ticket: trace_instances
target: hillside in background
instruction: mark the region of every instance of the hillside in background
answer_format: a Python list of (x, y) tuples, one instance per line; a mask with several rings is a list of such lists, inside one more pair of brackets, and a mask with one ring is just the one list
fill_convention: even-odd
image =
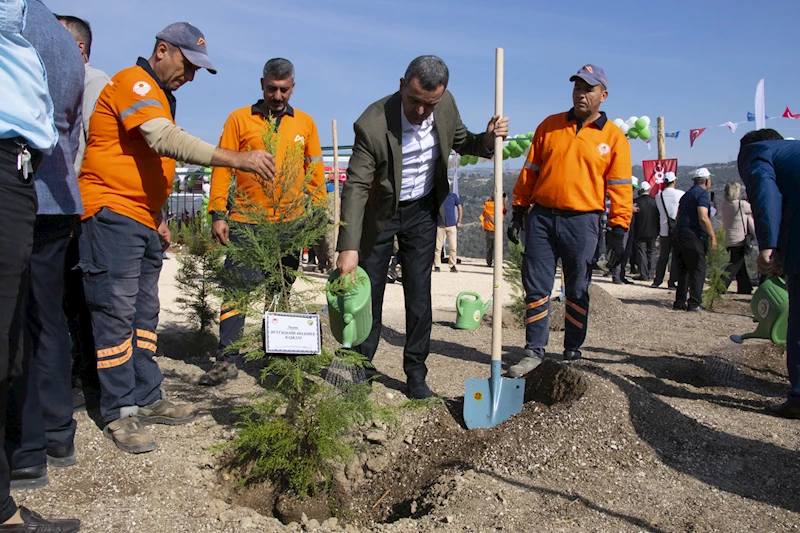
[[(481, 258), (485, 257), (484, 233), (479, 220), (485, 201), (493, 194), (493, 169), (485, 168), (468, 166), (459, 168), (459, 193), (463, 206), (463, 225), (458, 234), (459, 256)], [(715, 177), (712, 183), (712, 190), (721, 200), (725, 184), (733, 180), (739, 180), (735, 161), (726, 163), (713, 163), (704, 165)], [(511, 218), (510, 207), (512, 191), (519, 174), (519, 169), (505, 168), (503, 178), (503, 189), (509, 196), (509, 211), (504, 220), (504, 235)], [(696, 166), (679, 166), (677, 187), (685, 191), (692, 186), (691, 174)], [(634, 165), (633, 175), (641, 178), (643, 171), (641, 165)]]

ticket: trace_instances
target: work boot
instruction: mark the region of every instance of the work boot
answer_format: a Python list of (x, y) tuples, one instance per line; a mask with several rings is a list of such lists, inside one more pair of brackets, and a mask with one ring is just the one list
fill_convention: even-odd
[(121, 418), (111, 422), (104, 428), (103, 433), (106, 437), (112, 440), (118, 448), (128, 453), (134, 454), (150, 452), (157, 448), (154, 438), (141, 424), (138, 416), (131, 416), (129, 417)]
[(440, 267), (434, 267), (434, 272), (441, 272), (441, 271)]
[(201, 376), (198, 382), (199, 385), (212, 386), (218, 385), (230, 379), (236, 378), (238, 374), (238, 369), (235, 362), (216, 361), (213, 365), (211, 369)]
[(47, 463), (36, 466), (11, 470), (10, 477), (10, 488), (13, 490), (25, 490), (38, 489), (49, 485), (49, 478), (47, 474)]
[(427, 385), (424, 379), (421, 380), (409, 378), (407, 383), (408, 391), (408, 397), (411, 399), (426, 399), (434, 396), (434, 394)]
[(158, 424), (175, 425), (179, 425), (187, 423), (193, 420), (197, 415), (194, 406), (190, 404), (176, 404), (167, 400), (161, 399), (147, 406), (139, 407), (139, 418), (142, 425)]
[(453, 266), (450, 268), (450, 272), (453, 273), (458, 273), (457, 267)]
[(533, 351), (529, 349), (525, 349), (526, 356), (520, 362), (510, 367), (509, 368), (507, 373), (508, 377), (515, 378), (520, 378), (529, 373), (539, 366), (543, 360), (539, 356), (535, 355)]
[(76, 464), (76, 459), (74, 445), (67, 446), (48, 446), (46, 451), (47, 455), (47, 464), (58, 468), (72, 466)]
[(612, 279), (612, 283), (618, 285), (624, 284), (624, 283), (619, 277), (613, 276)]
[(565, 361), (575, 361), (581, 358), (582, 354), (580, 350), (564, 350), (563, 355)]
[(19, 524), (6, 524), (0, 525), (0, 533), (76, 533), (80, 531), (81, 522), (77, 519), (46, 519), (39, 514), (22, 506), (18, 509), (23, 523)]
[(767, 408), (768, 413), (779, 417), (791, 419), (800, 419), (800, 404), (787, 401), (779, 404), (770, 404)]

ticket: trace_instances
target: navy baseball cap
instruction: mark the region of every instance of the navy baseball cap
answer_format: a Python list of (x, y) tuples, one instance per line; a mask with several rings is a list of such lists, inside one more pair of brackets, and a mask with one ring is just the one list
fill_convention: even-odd
[(608, 89), (608, 82), (604, 70), (600, 67), (588, 64), (580, 68), (576, 74), (571, 77), (569, 81), (574, 82), (579, 77), (594, 87), (599, 84), (603, 84)]
[(156, 35), (156, 39), (162, 40), (179, 48), (188, 61), (198, 68), (206, 68), (212, 75), (217, 73), (208, 56), (205, 38), (201, 31), (187, 22), (178, 22), (169, 25)]

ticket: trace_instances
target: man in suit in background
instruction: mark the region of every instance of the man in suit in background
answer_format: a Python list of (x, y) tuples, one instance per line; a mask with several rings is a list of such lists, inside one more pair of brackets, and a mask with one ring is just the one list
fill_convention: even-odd
[(429, 353), (432, 324), (431, 295), (431, 274), (437, 230), (437, 217), (448, 193), (447, 166), (451, 148), (460, 154), (492, 157), (495, 136), (507, 137), (508, 118), (496, 116), (491, 118), (484, 134), (471, 134), (462, 122), (452, 94), (446, 90), (449, 74), (446, 64), (436, 56), (420, 56), (412, 61), (400, 83), (399, 91), (370, 105), (354, 125), (355, 142), (342, 195), (342, 220), (345, 224), (339, 233), (337, 267), (342, 275), (352, 272), (360, 265), (371, 279), (373, 324), (369, 337), (357, 349), (371, 361), (376, 352), (381, 333), (383, 297), (387, 278), (386, 271), (396, 235), (399, 243), (398, 253), (403, 267), (403, 283), (406, 311), (406, 337), (403, 366), (407, 376), (408, 394), (410, 398), (427, 398), (433, 394), (425, 383), (427, 371), (425, 361)]

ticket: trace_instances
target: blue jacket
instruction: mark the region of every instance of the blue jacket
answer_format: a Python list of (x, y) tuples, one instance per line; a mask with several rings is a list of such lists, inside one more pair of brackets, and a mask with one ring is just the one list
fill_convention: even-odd
[(74, 167), (74, 162), (80, 142), (84, 83), (84, 64), (78, 47), (74, 39), (43, 3), (38, 0), (28, 0), (26, 23), (22, 34), (38, 52), (45, 66), (49, 91), (53, 101), (55, 125), (59, 134), (58, 142), (52, 154), (45, 156), (34, 177), (34, 181), (38, 199), (38, 215), (77, 215), (83, 213), (83, 206)]
[(784, 271), (791, 275), (800, 273), (800, 141), (773, 140), (754, 143), (742, 147), (738, 159), (738, 167), (739, 173), (747, 189), (747, 195), (752, 207), (756, 228), (758, 244), (761, 249), (775, 248), (784, 264)]

